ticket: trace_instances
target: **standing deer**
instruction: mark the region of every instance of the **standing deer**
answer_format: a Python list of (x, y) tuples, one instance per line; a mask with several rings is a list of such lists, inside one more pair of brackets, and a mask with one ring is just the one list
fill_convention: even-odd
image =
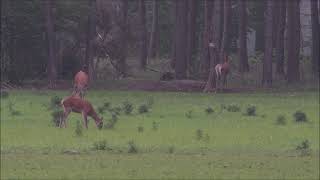
[(74, 81), (74, 89), (73, 94), (80, 94), (80, 97), (83, 98), (85, 93), (85, 91), (88, 87), (88, 83), (89, 79), (87, 73), (86, 74), (85, 70), (83, 70), (79, 71), (75, 76)]
[(220, 81), (222, 77), (222, 81), (223, 85), (222, 89), (225, 88), (226, 88), (227, 84), (227, 75), (229, 74), (230, 68), (228, 57), (226, 54), (224, 57), (224, 62), (222, 64), (220, 63), (215, 66), (215, 69), (217, 80)]
[(65, 98), (61, 101), (61, 105), (62, 105), (64, 111), (62, 119), (59, 126), (61, 129), (63, 123), (65, 128), (66, 126), (66, 120), (68, 116), (71, 112), (81, 113), (83, 118), (84, 124), (87, 130), (88, 128), (88, 123), (87, 116), (88, 116), (92, 117), (95, 121), (97, 128), (101, 129), (103, 127), (103, 123), (102, 118), (99, 118), (93, 107), (90, 102), (87, 101), (83, 99), (79, 98), (79, 96), (72, 95), (70, 96)]

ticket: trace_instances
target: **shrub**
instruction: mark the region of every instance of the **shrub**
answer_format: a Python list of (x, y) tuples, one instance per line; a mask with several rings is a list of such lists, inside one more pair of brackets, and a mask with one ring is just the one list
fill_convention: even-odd
[(111, 105), (111, 103), (109, 102), (105, 102), (103, 106), (105, 109), (110, 109)]
[(168, 149), (168, 153), (171, 154), (173, 154), (175, 149), (174, 146), (170, 146)]
[(138, 151), (138, 150), (134, 142), (135, 141), (129, 141), (128, 144), (128, 153), (137, 153)]
[(209, 114), (213, 113), (214, 111), (212, 107), (207, 107), (205, 110), (206, 113)]
[(140, 126), (138, 126), (138, 132), (142, 133), (144, 131), (144, 127)]
[(128, 101), (124, 101), (126, 102), (123, 102), (123, 109), (124, 113), (128, 115), (129, 113), (130, 115), (133, 110), (134, 109), (133, 104)]
[(57, 110), (55, 110), (51, 113), (52, 119), (52, 123), (57, 127), (59, 127), (60, 123), (60, 122), (62, 119), (63, 115), (63, 111), (61, 110), (55, 109)]
[(158, 123), (154, 121), (153, 121), (152, 125), (152, 129), (155, 130), (159, 129), (158, 128)]
[(308, 121), (307, 117), (305, 113), (301, 111), (296, 111), (293, 116), (294, 116), (295, 121), (298, 122), (307, 122)]
[(109, 109), (109, 112), (113, 113), (117, 115), (120, 115), (122, 108), (120, 107), (116, 107)]
[(75, 132), (76, 136), (80, 137), (81, 136), (83, 135), (83, 128), (80, 121), (78, 120), (76, 123), (76, 127)]
[(9, 94), (8, 91), (2, 90), (1, 91), (1, 98), (6, 99), (4, 98), (8, 98)]
[(105, 124), (104, 128), (109, 129), (113, 129), (118, 119), (117, 115), (114, 113), (112, 113), (112, 116), (110, 120)]
[(246, 113), (244, 113), (248, 116), (255, 116), (256, 114), (256, 107), (253, 105), (249, 105), (246, 110)]
[(192, 117), (193, 112), (194, 111), (190, 110), (186, 112), (185, 115), (187, 118), (191, 119)]
[(239, 112), (240, 110), (240, 109), (239, 105), (235, 104), (231, 104), (226, 107), (226, 108), (228, 112)]
[(102, 140), (100, 141), (94, 142), (93, 146), (94, 150), (106, 150), (107, 148), (107, 141), (106, 140)]
[(50, 103), (50, 107), (51, 109), (59, 107), (62, 100), (63, 99), (57, 96), (52, 96), (54, 97), (51, 97)]
[(203, 137), (203, 131), (201, 129), (197, 129), (196, 132), (196, 138), (197, 140), (201, 140)]
[(277, 115), (276, 124), (279, 125), (285, 125), (286, 123), (286, 119), (284, 115), (279, 115), (278, 117)]
[(138, 112), (141, 114), (149, 112), (149, 108), (146, 104), (142, 104), (144, 105), (139, 106)]
[(296, 150), (300, 152), (302, 156), (306, 156), (311, 154), (311, 150), (310, 143), (308, 140), (305, 140), (301, 142), (296, 148)]
[(105, 110), (105, 107), (103, 106), (101, 107), (100, 105), (97, 109), (99, 114), (103, 114)]

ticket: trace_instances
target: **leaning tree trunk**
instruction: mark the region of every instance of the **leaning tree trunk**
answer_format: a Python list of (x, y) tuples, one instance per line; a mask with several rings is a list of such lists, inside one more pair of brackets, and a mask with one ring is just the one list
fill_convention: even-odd
[(262, 85), (265, 85), (269, 87), (272, 85), (272, 62), (273, 42), (273, 15), (274, 1), (272, 0), (268, 0), (267, 3), (267, 7), (265, 15), (265, 28), (266, 26), (265, 33), (265, 46), (263, 62), (263, 70)]
[(176, 79), (182, 79), (186, 78), (186, 72), (187, 66), (186, 62), (187, 56), (186, 58), (187, 39), (186, 40), (187, 32), (187, 1), (176, 1), (177, 5), (177, 10), (176, 14), (177, 16), (176, 27), (177, 35), (176, 50), (176, 54), (175, 71)]
[(245, 4), (247, 4), (246, 0), (239, 0), (239, 13), (240, 17), (239, 28), (239, 69), (240, 72), (248, 72), (249, 70), (248, 58), (247, 51), (247, 9), (246, 11), (247, 5)]
[(147, 59), (148, 63), (153, 56), (154, 58), (157, 50), (156, 48), (158, 41), (158, 31), (159, 33), (158, 26), (158, 14), (159, 4), (159, 0), (153, 0), (153, 7), (152, 24), (150, 36), (150, 40), (148, 50), (148, 57)]
[(147, 61), (147, 37), (146, 20), (146, 13), (145, 4), (145, 0), (139, 0), (139, 5), (140, 23), (140, 58), (140, 64), (141, 68), (145, 70)]
[(223, 58), (226, 53), (228, 44), (229, 31), (231, 14), (231, 0), (224, 0), (224, 7), (223, 14), (224, 12), (223, 23), (223, 31), (221, 44), (220, 53), (220, 58), (219, 62), (223, 62)]
[(46, 28), (48, 47), (48, 64), (47, 69), (49, 82), (49, 86), (50, 88), (54, 88), (55, 86), (56, 76), (57, 78), (55, 63), (55, 51), (54, 44), (55, 39), (53, 23), (53, 11), (52, 13), (53, 0), (47, 0), (45, 1), (46, 15)]
[(93, 44), (96, 28), (95, 30), (96, 24), (96, 0), (89, 0), (89, 9), (87, 29), (86, 44), (85, 60), (85, 64), (88, 68), (88, 72), (90, 81), (91, 81), (97, 78), (96, 77), (94, 70), (94, 57), (93, 52), (94, 52), (93, 48)]
[(195, 51), (195, 42), (196, 22), (196, 16), (197, 0), (188, 0), (188, 16), (187, 41), (187, 73), (189, 76), (189, 72), (191, 64), (191, 60), (193, 59)]
[(293, 83), (299, 81), (300, 72), (299, 71), (299, 66), (300, 44), (300, 23), (299, 10), (300, 12), (299, 5), (299, 0), (289, 0), (291, 1), (287, 1), (287, 29), (287, 55), (288, 59), (287, 66), (287, 79), (288, 83)]
[(284, 57), (285, 59), (284, 52), (284, 43), (285, 39), (284, 38), (286, 22), (286, 6), (285, 1), (281, 1), (277, 2), (279, 6), (278, 14), (279, 16), (275, 18), (278, 18), (278, 24), (275, 24), (278, 26), (276, 34), (276, 45), (275, 52), (276, 70), (277, 74), (282, 75), (286, 74), (285, 73), (284, 68)]
[(319, 73), (319, 67), (320, 63), (319, 50), (320, 47), (319, 42), (319, 34), (320, 30), (318, 8), (318, 1), (316, 0), (311, 0), (311, 13), (312, 31), (312, 69), (315, 76), (318, 77)]

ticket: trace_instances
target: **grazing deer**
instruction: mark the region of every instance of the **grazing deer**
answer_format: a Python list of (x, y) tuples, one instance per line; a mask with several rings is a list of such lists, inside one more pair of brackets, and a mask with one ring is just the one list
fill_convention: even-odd
[(89, 79), (87, 73), (81, 70), (82, 71), (80, 71), (75, 75), (74, 82), (74, 89), (73, 94), (80, 94), (80, 97), (83, 98), (84, 96), (85, 91), (88, 87), (88, 81)]
[(226, 54), (224, 57), (224, 63), (220, 64), (222, 63), (217, 64), (215, 67), (216, 76), (218, 81), (222, 80), (220, 79), (222, 78), (223, 87), (226, 87), (227, 83), (227, 75), (229, 74), (230, 68), (228, 57)]
[(61, 105), (62, 105), (64, 111), (62, 119), (60, 122), (59, 128), (60, 126), (61, 128), (63, 123), (65, 128), (66, 126), (66, 120), (68, 116), (70, 113), (71, 112), (81, 113), (83, 117), (85, 127), (88, 129), (88, 123), (87, 116), (88, 116), (92, 117), (95, 121), (97, 128), (101, 129), (103, 125), (103, 123), (102, 118), (99, 118), (93, 107), (90, 102), (87, 101), (83, 99), (79, 98), (79, 96), (72, 95), (70, 96), (65, 98), (61, 101)]

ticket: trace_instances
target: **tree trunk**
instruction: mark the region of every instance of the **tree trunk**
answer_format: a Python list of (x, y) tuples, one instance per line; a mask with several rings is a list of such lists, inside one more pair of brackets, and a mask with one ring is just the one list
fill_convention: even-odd
[(187, 66), (186, 61), (187, 57), (186, 53), (187, 43), (187, 37), (186, 39), (187, 33), (187, 1), (176, 1), (178, 7), (177, 8), (177, 18), (176, 25), (177, 25), (176, 29), (177, 33), (176, 52), (176, 59), (175, 68), (176, 78), (178, 79), (182, 79), (186, 78), (186, 70)]
[(127, 75), (126, 65), (127, 51), (127, 46), (128, 24), (127, 20), (128, 12), (128, 0), (122, 0), (121, 3), (121, 8), (120, 30), (121, 36), (120, 45), (121, 51), (119, 61), (119, 70), (123, 77), (126, 77)]
[(176, 57), (176, 50), (177, 34), (177, 8), (178, 6), (176, 0), (174, 3), (173, 1), (172, 15), (174, 18), (174, 23), (173, 23), (174, 25), (172, 33), (172, 37), (171, 50), (171, 60), (170, 64), (171, 68), (175, 69)]
[(55, 63), (55, 47), (54, 49), (55, 39), (54, 29), (53, 20), (53, 13), (52, 9), (53, 4), (53, 0), (47, 0), (45, 1), (46, 15), (46, 25), (48, 48), (48, 64), (47, 69), (49, 82), (49, 86), (50, 88), (54, 88), (55, 86), (56, 76), (57, 78)]
[(187, 65), (187, 73), (189, 76), (189, 68), (193, 59), (195, 51), (195, 42), (196, 22), (196, 18), (197, 0), (188, 0), (188, 17), (187, 40), (187, 57), (186, 61)]
[(154, 58), (157, 50), (156, 48), (158, 41), (158, 14), (159, 4), (159, 0), (153, 0), (153, 9), (152, 22), (152, 26), (151, 30), (149, 46), (148, 53), (148, 62), (153, 56)]
[(96, 0), (88, 0), (89, 6), (88, 22), (87, 27), (86, 45), (85, 60), (85, 64), (88, 68), (88, 73), (90, 81), (97, 79), (94, 71), (94, 65), (93, 60), (94, 62), (93, 45), (94, 38), (96, 31)]
[(263, 70), (262, 85), (265, 85), (269, 87), (272, 85), (272, 62), (273, 42), (273, 17), (274, 1), (272, 0), (268, 0), (267, 3), (267, 7), (265, 15), (265, 46), (263, 62)]
[(140, 57), (140, 64), (141, 68), (145, 70), (147, 61), (147, 37), (146, 20), (146, 15), (145, 4), (145, 0), (139, 0), (139, 5), (140, 23)]
[(245, 4), (247, 4), (246, 0), (239, 0), (239, 13), (240, 17), (239, 26), (239, 68), (240, 72), (248, 72), (249, 70), (248, 58), (247, 51), (247, 9), (246, 11), (247, 5)]
[(209, 74), (210, 64), (209, 47), (209, 43), (212, 38), (211, 37), (212, 34), (210, 32), (212, 28), (211, 27), (212, 23), (211, 21), (213, 5), (213, 1), (209, 0), (205, 0), (204, 3), (204, 28), (202, 36), (203, 36), (202, 43), (201, 62), (201, 71), (203, 72), (202, 74), (202, 78), (205, 79), (207, 78)]
[(276, 43), (275, 53), (276, 65), (276, 71), (279, 75), (283, 75), (285, 74), (284, 69), (284, 57), (285, 59), (284, 52), (284, 40), (285, 42), (284, 36), (286, 24), (286, 6), (285, 1), (280, 1), (278, 2), (277, 2), (279, 6), (278, 16), (276, 17), (278, 20), (278, 24), (275, 24), (279, 27), (277, 28)]
[(223, 62), (223, 57), (226, 53), (228, 45), (228, 40), (230, 23), (231, 13), (231, 0), (224, 0), (224, 8), (223, 27), (223, 31), (221, 44), (220, 53), (220, 58), (219, 62)]
[(288, 22), (287, 29), (287, 54), (288, 59), (287, 66), (287, 79), (288, 83), (293, 83), (299, 81), (300, 72), (299, 71), (299, 66), (300, 44), (300, 23), (299, 10), (300, 12), (299, 4), (299, 0), (289, 0), (291, 1), (287, 1), (287, 24)]
[(319, 47), (320, 49), (319, 42), (319, 35), (320, 29), (319, 22), (318, 1), (316, 0), (311, 0), (311, 14), (312, 32), (312, 69), (315, 76), (318, 77), (319, 75), (319, 67), (320, 63), (319, 54)]

